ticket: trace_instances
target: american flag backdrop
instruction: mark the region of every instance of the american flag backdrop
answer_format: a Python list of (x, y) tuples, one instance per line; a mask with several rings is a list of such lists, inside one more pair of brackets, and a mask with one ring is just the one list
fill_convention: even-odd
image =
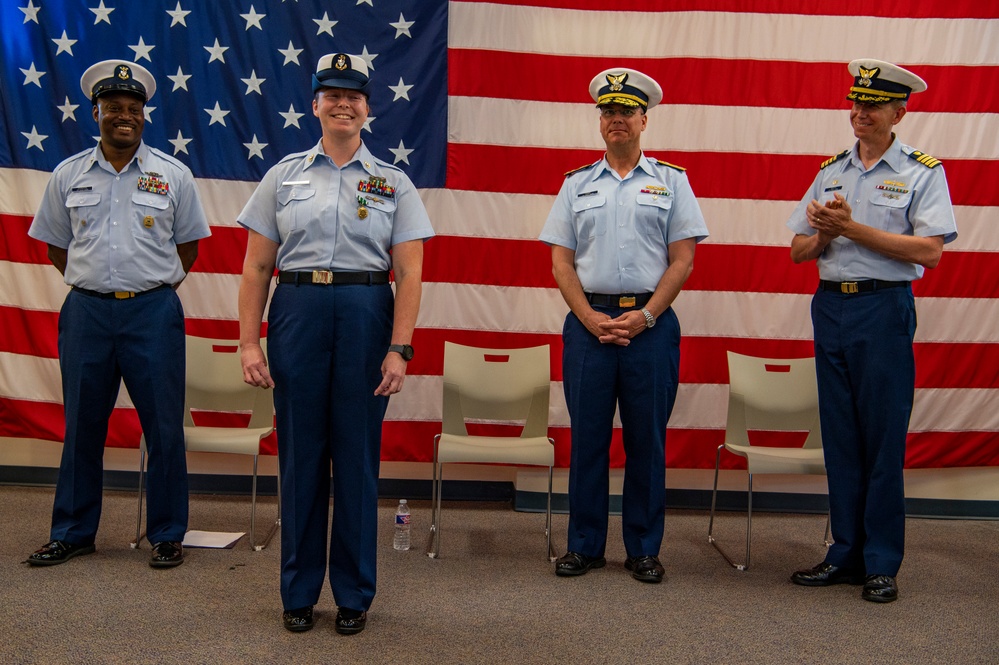
[[(999, 466), (999, 16), (999, 3), (974, 0), (841, 0), (835, 4), (789, 0), (520, 0), (2, 0), (0, 21), (0, 436), (62, 440), (63, 428), (56, 339), (58, 312), (67, 289), (40, 245), (26, 234), (49, 174), (63, 158), (94, 144), (97, 128), (78, 82), (83, 70), (98, 59), (136, 60), (155, 75), (159, 88), (147, 106), (146, 141), (189, 164), (198, 180), (213, 233), (180, 291), (192, 335), (238, 338), (236, 294), (247, 235), (234, 221), (262, 174), (283, 155), (312, 146), (321, 133), (311, 111), (310, 76), (320, 55), (330, 52), (361, 53), (372, 70), (371, 120), (361, 136), (377, 156), (404, 168), (419, 188), (438, 235), (426, 245), (424, 301), (413, 343), (417, 350), (404, 391), (391, 400), (384, 431), (383, 460), (430, 461), (432, 436), (439, 430), (444, 340), (501, 348), (550, 343), (553, 380), (551, 422), (559, 466), (569, 465), (568, 419), (561, 389), (561, 324), (567, 310), (551, 276), (549, 249), (536, 240), (566, 171), (599, 159), (603, 147), (587, 86), (594, 73), (617, 64), (642, 70), (663, 84), (665, 103), (651, 112), (642, 145), (646, 153), (686, 167), (712, 235), (697, 251), (693, 274), (675, 305), (683, 329), (681, 387), (668, 435), (667, 464), (674, 468), (709, 468), (724, 433), (727, 391), (726, 349), (781, 358), (812, 355), (809, 302), (817, 280), (815, 265), (793, 266), (785, 221), (825, 158), (853, 145), (844, 96), (851, 81), (844, 64), (857, 57), (881, 58), (910, 68), (929, 82), (929, 91), (913, 96), (898, 132), (902, 140), (944, 161), (957, 216), (960, 238), (946, 247), (941, 265), (917, 283), (917, 381), (907, 458), (908, 467)], [(121, 393), (108, 445), (137, 447), (140, 429), (126, 393)], [(624, 460), (618, 440), (613, 463)]]

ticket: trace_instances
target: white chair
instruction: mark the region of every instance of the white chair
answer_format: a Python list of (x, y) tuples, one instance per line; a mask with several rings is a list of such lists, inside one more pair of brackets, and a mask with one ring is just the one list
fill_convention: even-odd
[[(250, 386), (244, 382), (237, 341), (186, 336), (186, 388), (184, 433), (186, 452), (208, 452), (249, 455), (253, 457), (250, 529), (250, 547), (256, 551), (264, 549), (280, 525), (280, 480), (278, 476), (278, 516), (262, 542), (258, 544), (255, 530), (258, 459), (261, 441), (274, 431), (273, 391)], [(233, 413), (251, 413), (246, 427), (219, 427), (195, 425), (191, 410)], [(142, 531), (144, 480), (146, 446), (144, 434), (140, 442), (138, 515), (135, 541), (131, 545), (136, 548), (144, 535)], [(266, 352), (266, 340), (262, 339), (261, 344)]]
[[(818, 406), (817, 387), (814, 358), (792, 359), (772, 359), (747, 356), (728, 351), (730, 386), (725, 441), (717, 450), (708, 535), (708, 540), (733, 567), (747, 571), (750, 563), (753, 476), (759, 474), (825, 474)], [(713, 533), (720, 462), (723, 449), (747, 460), (748, 478), (745, 564), (736, 563), (719, 545)], [(802, 447), (768, 446), (750, 442), (749, 432), (764, 439), (767, 432), (808, 432)], [(829, 524), (827, 519), (826, 544), (829, 544)]]
[[(449, 463), (491, 463), (548, 466), (548, 489), (546, 519), (546, 550), (549, 561), (556, 558), (551, 542), (552, 469), (554, 464), (554, 441), (547, 436), (550, 392), (550, 351), (548, 345), (518, 349), (489, 349), (472, 347), (446, 342), (444, 353), (442, 434), (435, 435), (432, 495), (432, 521), (427, 553), (432, 559), (439, 556), (443, 465)], [(525, 423), (519, 436), (480, 436), (467, 434), (466, 420)]]

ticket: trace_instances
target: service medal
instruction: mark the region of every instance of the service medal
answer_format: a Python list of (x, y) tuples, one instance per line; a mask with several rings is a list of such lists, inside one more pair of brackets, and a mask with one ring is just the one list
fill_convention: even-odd
[(143, 226), (148, 229), (153, 227), (154, 223), (154, 217), (146, 215), (143, 219)]
[(363, 205), (358, 208), (357, 212), (359, 219), (364, 220), (368, 215), (368, 209)]

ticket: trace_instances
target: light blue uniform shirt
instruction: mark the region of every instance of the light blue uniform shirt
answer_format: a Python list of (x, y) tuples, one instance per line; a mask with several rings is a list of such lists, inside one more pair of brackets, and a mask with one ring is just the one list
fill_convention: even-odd
[[(324, 153), (320, 142), (311, 150), (287, 156), (268, 171), (238, 217), (240, 224), (279, 244), (276, 260), (278, 270), (299, 272), (317, 270), (350, 271), (386, 271), (391, 269), (390, 247), (410, 240), (431, 238), (434, 233), (424, 205), (411, 181), (401, 169), (374, 158), (363, 143), (350, 161), (340, 168)], [(362, 206), (367, 213), (358, 213)]]
[[(807, 193), (795, 209), (786, 224), (795, 234), (813, 235), (817, 232), (808, 225), (805, 209), (812, 199), (823, 203), (834, 200), (836, 192), (844, 197), (852, 209), (852, 218), (859, 223), (892, 233), (920, 237), (943, 236), (945, 244), (957, 238), (956, 223), (943, 166), (930, 168), (910, 156), (915, 150), (895, 139), (879, 161), (868, 170), (863, 166), (858, 153), (859, 141), (847, 155), (840, 157), (820, 170)], [(843, 237), (836, 237), (817, 259), (820, 279), (840, 282), (875, 279), (889, 281), (912, 281), (922, 277), (924, 270), (922, 266), (889, 258)]]
[(30, 237), (69, 251), (64, 281), (69, 285), (101, 292), (128, 291), (141, 292), (166, 284), (176, 284), (186, 276), (175, 246), (209, 236), (210, 230), (191, 171), (180, 161), (141, 142), (131, 161), (119, 174), (106, 160), (99, 145), (70, 157), (58, 165), (47, 185), (41, 203), (28, 232)]
[(605, 156), (600, 162), (568, 174), (542, 230), (540, 239), (547, 244), (565, 247), (575, 252), (575, 268), (584, 292), (610, 294), (653, 292), (668, 267), (668, 244), (692, 237), (699, 242), (709, 235), (704, 219), (684, 171), (642, 154), (637, 166), (623, 179), (610, 167)]

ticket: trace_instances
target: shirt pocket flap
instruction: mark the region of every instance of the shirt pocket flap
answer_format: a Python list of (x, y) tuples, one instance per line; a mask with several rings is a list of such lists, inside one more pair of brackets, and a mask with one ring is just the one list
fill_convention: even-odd
[(889, 192), (878, 190), (870, 196), (870, 204), (893, 208), (906, 208), (910, 203), (912, 195), (911, 192), (901, 193)]
[(97, 205), (101, 199), (101, 193), (90, 191), (80, 191), (78, 192), (71, 192), (67, 197), (65, 206), (68, 208), (74, 208), (92, 206)]
[(316, 189), (312, 187), (300, 186), (294, 186), (290, 187), (285, 187), (278, 190), (277, 197), (278, 203), (283, 206), (288, 204), (293, 201), (301, 201), (311, 199), (316, 193)]
[(588, 195), (590, 196), (577, 197), (572, 203), (572, 211), (575, 213), (579, 213), (588, 209), (597, 208), (604, 206), (606, 202), (606, 197), (602, 195)]
[(666, 210), (672, 209), (672, 196), (661, 194), (641, 193), (637, 195), (636, 202), (638, 205), (651, 206)]
[(132, 198), (133, 203), (162, 210), (166, 209), (169, 205), (169, 198), (164, 195), (141, 191), (133, 193)]

